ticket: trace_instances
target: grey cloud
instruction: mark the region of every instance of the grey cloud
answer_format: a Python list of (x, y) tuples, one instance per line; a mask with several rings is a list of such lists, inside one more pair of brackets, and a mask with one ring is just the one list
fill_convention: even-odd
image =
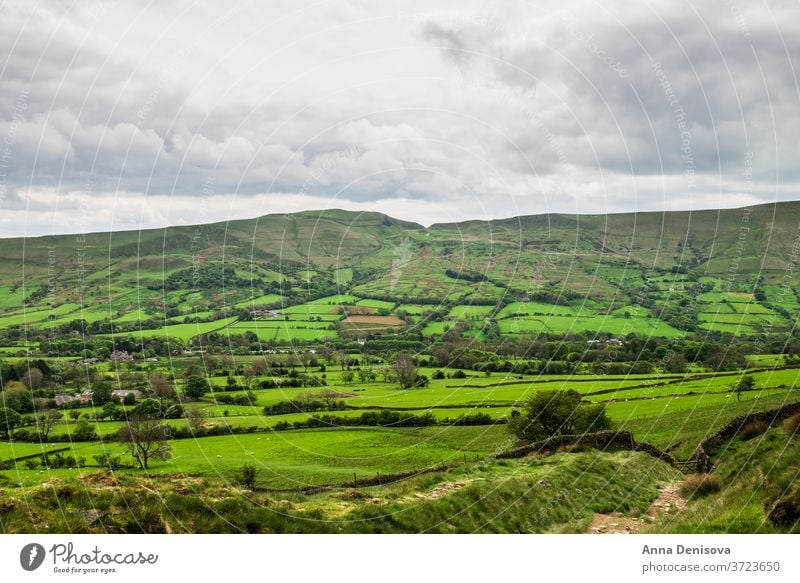
[[(478, 44), (486, 36), (469, 30), (450, 31), (443, 25), (425, 27), (421, 35), (444, 42), (445, 57), (452, 58), (452, 46), (464, 51), (487, 51), (497, 82), (520, 91), (538, 90), (529, 107), (537, 111), (539, 119), (548, 119), (548, 131), (561, 142), (572, 163), (615, 171), (633, 173), (681, 173), (688, 167), (682, 151), (682, 130), (690, 131), (692, 163), (697, 172), (740, 171), (746, 151), (756, 152), (756, 176), (772, 177), (776, 166), (792, 167), (790, 178), (800, 177), (791, 161), (796, 150), (798, 94), (795, 61), (800, 52), (800, 6), (788, 3), (774, 6), (776, 20), (783, 27), (783, 36), (777, 34), (776, 25), (757, 17), (748, 26), (748, 16), (730, 10), (725, 3), (704, 3), (699, 15), (667, 3), (654, 11), (626, 6), (616, 15), (605, 18), (582, 19), (578, 13), (555, 24), (546, 39), (509, 36)], [(550, 157), (552, 142), (530, 135), (525, 127), (516, 143), (526, 145), (533, 157)], [(548, 114), (561, 106), (561, 115)]]
[[(796, 3), (768, 3), (774, 14), (750, 8), (736, 14), (729, 3), (697, 5), (698, 13), (675, 4), (620, 4), (614, 14), (594, 13), (589, 5), (555, 3), (545, 14), (523, 2), (508, 11), (486, 16), (467, 4), (458, 12), (432, 12), (417, 19), (373, 20), (367, 25), (407, 31), (396, 46), (360, 47), (358, 26), (337, 30), (333, 38), (346, 46), (317, 44), (283, 47), (277, 61), (291, 65), (295, 58), (321, 77), (318, 85), (292, 86), (293, 76), (268, 91), (244, 94), (223, 86), (208, 99), (180, 74), (195, 55), (177, 52), (136, 59), (136, 48), (111, 52), (91, 34), (97, 22), (80, 4), (47, 4), (32, 15), (26, 3), (12, 2), (0, 20), (0, 93), (11, 98), (0, 101), (0, 140), (11, 135), (12, 157), (5, 190), (56, 189), (105, 195), (119, 191), (164, 195), (297, 193), (315, 200), (330, 196), (360, 204), (396, 200), (457, 205), (517, 197), (532, 212), (554, 206), (566, 211), (580, 203), (602, 211), (601, 197), (618, 211), (641, 203), (641, 196), (665, 197), (654, 185), (638, 193), (633, 178), (668, 179), (674, 200), (719, 202), (703, 179), (715, 178), (718, 190), (738, 200), (770, 197), (780, 176), (782, 192), (793, 192), (800, 173), (794, 159), (799, 144), (798, 85), (794, 67), (800, 48), (800, 10)], [(312, 14), (313, 32), (383, 15), (371, 3), (358, 3)], [(377, 59), (361, 84), (361, 54), (386, 50), (419, 59), (419, 69), (394, 77)], [(740, 188), (746, 153), (753, 154), (752, 196)], [(270, 76), (270, 66), (254, 51), (252, 75)], [(6, 209), (22, 204), (21, 195), (7, 195), (0, 203)], [(679, 124), (683, 120), (690, 134), (688, 162)], [(688, 169), (697, 174), (699, 184), (691, 187), (683, 176)], [(338, 73), (349, 71), (353, 82), (337, 86)], [(219, 62), (220, 84), (228, 83), (224, 58)], [(337, 75), (325, 78), (328, 51)], [(253, 20), (259, 10), (246, 8), (239, 17)], [(149, 8), (178, 14), (178, 5)], [(211, 21), (215, 11), (204, 8), (199, 17)], [(322, 61), (309, 60), (307, 52), (322, 56)], [(275, 12), (292, 10), (290, 2)]]

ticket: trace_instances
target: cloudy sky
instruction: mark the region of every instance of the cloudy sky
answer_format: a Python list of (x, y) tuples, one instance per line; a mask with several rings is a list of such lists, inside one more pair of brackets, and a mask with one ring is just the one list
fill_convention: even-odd
[(69, 1), (0, 0), (0, 236), (137, 228), (224, 220), (306, 209), (340, 208), (374, 210), (423, 223), (556, 212), (586, 213), (741, 206), (759, 202), (800, 199), (800, 71), (800, 4), (795, 0), (687, 2), (658, 1), (376, 2), (370, 0), (225, 2), (91, 0)]

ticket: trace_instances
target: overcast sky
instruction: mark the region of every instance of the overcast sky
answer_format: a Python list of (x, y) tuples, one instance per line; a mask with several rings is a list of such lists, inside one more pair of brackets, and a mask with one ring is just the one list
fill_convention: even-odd
[(800, 4), (796, 0), (744, 1), (497, 2), (251, 1), (218, 2), (93, 0), (0, 3), (0, 236), (122, 229), (215, 221), (308, 209), (338, 208), (373, 210), (424, 223), (556, 212), (583, 213), (728, 207), (800, 198), (800, 73)]

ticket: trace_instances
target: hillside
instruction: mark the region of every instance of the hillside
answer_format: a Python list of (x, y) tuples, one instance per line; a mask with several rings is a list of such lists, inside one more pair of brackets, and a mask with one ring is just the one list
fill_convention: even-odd
[[(425, 336), (438, 335), (461, 323), (460, 333), (480, 337), (594, 331), (618, 335), (633, 332), (672, 337), (698, 332), (753, 336), (765, 327), (777, 334), (791, 330), (798, 306), (799, 277), (793, 270), (800, 202), (786, 202), (731, 210), (584, 215), (547, 214), (492, 221), (473, 221), (424, 227), (380, 214), (335, 210), (269, 215), (255, 219), (137, 231), (0, 240), (0, 329), (17, 326), (27, 329), (55, 328), (77, 321), (103, 323), (103, 333), (128, 321), (145, 330), (190, 321), (218, 322), (248, 308), (282, 308), (348, 293), (350, 302), (383, 302), (362, 306), (416, 325), (413, 330)], [(402, 321), (373, 321), (371, 329), (398, 332)], [(417, 318), (431, 307), (447, 307), (437, 317)], [(308, 333), (302, 340), (331, 336)], [(329, 329), (341, 336), (339, 324)]]

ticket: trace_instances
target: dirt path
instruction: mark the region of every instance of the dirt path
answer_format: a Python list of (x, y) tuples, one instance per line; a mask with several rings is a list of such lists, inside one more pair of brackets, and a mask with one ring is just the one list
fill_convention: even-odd
[(670, 483), (660, 490), (659, 496), (652, 502), (644, 516), (640, 517), (634, 517), (626, 516), (620, 513), (602, 514), (595, 514), (593, 520), (586, 531), (591, 534), (628, 534), (637, 533), (660, 516), (671, 514), (686, 507), (686, 500), (679, 494), (679, 483)]

